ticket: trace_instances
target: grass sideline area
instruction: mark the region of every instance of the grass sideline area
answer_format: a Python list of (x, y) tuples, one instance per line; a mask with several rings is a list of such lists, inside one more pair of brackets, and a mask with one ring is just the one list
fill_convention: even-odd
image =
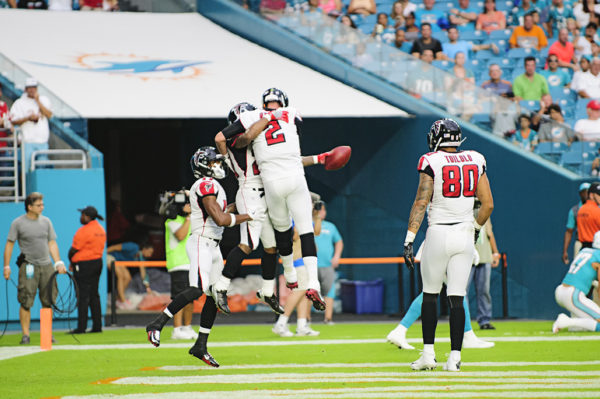
[(20, 334), (7, 334), (0, 341), (0, 398), (176, 398), (309, 398), (462, 397), (570, 397), (575, 398), (600, 397), (600, 334), (563, 332), (553, 335), (550, 321), (495, 321), (496, 331), (475, 331), (479, 337), (496, 341), (496, 347), (488, 349), (464, 349), (461, 373), (451, 373), (441, 370), (450, 350), (448, 322), (438, 324), (436, 348), (438, 370), (430, 372), (413, 372), (408, 365), (420, 356), (421, 324), (417, 323), (408, 332), (409, 341), (418, 348), (412, 351), (400, 350), (385, 341), (386, 334), (396, 325), (392, 323), (362, 324), (340, 323), (333, 325), (316, 324), (312, 327), (322, 333), (317, 337), (280, 338), (271, 332), (271, 325), (215, 325), (209, 340), (209, 350), (222, 366), (216, 370), (186, 353), (193, 341), (170, 340), (172, 328), (168, 327), (163, 330), (160, 348), (155, 348), (147, 341), (144, 327), (107, 329), (101, 334), (70, 335), (56, 330), (54, 335), (58, 342), (51, 351), (39, 352), (39, 334), (31, 333), (32, 344), (26, 347), (19, 345)]

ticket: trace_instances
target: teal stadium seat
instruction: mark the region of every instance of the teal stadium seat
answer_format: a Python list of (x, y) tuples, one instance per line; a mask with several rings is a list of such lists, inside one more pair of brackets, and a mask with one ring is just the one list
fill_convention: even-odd
[(505, 40), (507, 41), (511, 36), (512, 32), (510, 29), (506, 29), (500, 30), (502, 29), (498, 30), (495, 30), (491, 32), (490, 31), (489, 38), (492, 40)]
[(556, 163), (561, 159), (562, 153), (566, 151), (568, 148), (567, 144), (563, 143), (541, 142), (535, 147), (534, 152), (544, 158)]
[(460, 39), (473, 42), (475, 44), (480, 44), (488, 40), (488, 36), (486, 32), (484, 31), (478, 30), (475, 30), (471, 31), (465, 31), (460, 33)]

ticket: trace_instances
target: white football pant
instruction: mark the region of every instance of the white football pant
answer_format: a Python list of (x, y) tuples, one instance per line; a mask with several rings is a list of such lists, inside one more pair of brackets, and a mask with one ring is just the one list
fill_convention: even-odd
[(218, 242), (212, 239), (206, 238), (197, 234), (192, 234), (188, 239), (186, 245), (186, 251), (190, 261), (189, 280), (190, 286), (199, 288), (208, 295), (210, 295), (209, 286), (217, 281), (222, 272), (224, 265)]

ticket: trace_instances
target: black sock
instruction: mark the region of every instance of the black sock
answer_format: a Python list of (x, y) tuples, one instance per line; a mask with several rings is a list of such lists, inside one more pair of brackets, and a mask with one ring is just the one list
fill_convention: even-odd
[(213, 298), (209, 296), (207, 296), (202, 310), (201, 315), (200, 327), (210, 330), (212, 327), (216, 318), (217, 310), (215, 302)]
[(237, 246), (231, 250), (227, 256), (225, 265), (222, 272), (222, 275), (230, 279), (234, 278), (238, 272), (241, 266), (242, 262), (248, 255), (245, 254), (239, 246)]
[(463, 296), (450, 296), (448, 297), (450, 304), (450, 328), (451, 346), (451, 350), (455, 350), (460, 351), (462, 347), (462, 343), (464, 335), (465, 318), (465, 314), (463, 304)]
[(435, 338), (435, 334), (437, 323), (437, 300), (438, 294), (433, 294), (423, 293), (422, 314), (421, 316), (422, 320), (422, 330), (423, 340), (424, 344), (434, 344)]
[(188, 287), (174, 298), (172, 302), (166, 307), (173, 316), (177, 313), (187, 305), (197, 299), (202, 295), (202, 291), (196, 287)]
[(262, 277), (265, 280), (272, 280), (275, 278), (277, 263), (277, 254), (272, 254), (264, 252), (261, 259)]

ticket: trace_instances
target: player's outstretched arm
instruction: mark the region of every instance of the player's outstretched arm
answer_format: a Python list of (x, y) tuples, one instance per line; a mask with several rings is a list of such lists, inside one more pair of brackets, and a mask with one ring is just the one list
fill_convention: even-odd
[(481, 206), (477, 217), (476, 222), (479, 226), (483, 226), (486, 222), (490, 216), (492, 212), (494, 207), (492, 194), (489, 181), (485, 172), (479, 179), (477, 186), (476, 193), (477, 198), (481, 201)]
[(216, 147), (220, 154), (225, 155), (227, 155), (227, 148), (225, 135), (220, 131), (215, 137), (215, 143)]
[(325, 164), (326, 157), (330, 155), (330, 152), (326, 152), (316, 155), (303, 156), (302, 159), (302, 163), (304, 167), (306, 167), (321, 164)]
[(202, 198), (202, 202), (206, 210), (218, 226), (227, 227), (232, 227), (241, 223), (248, 221), (253, 219), (247, 214), (235, 215), (231, 213), (227, 213), (223, 212), (221, 208), (218, 204), (214, 196), (210, 195), (211, 196), (205, 196)]

